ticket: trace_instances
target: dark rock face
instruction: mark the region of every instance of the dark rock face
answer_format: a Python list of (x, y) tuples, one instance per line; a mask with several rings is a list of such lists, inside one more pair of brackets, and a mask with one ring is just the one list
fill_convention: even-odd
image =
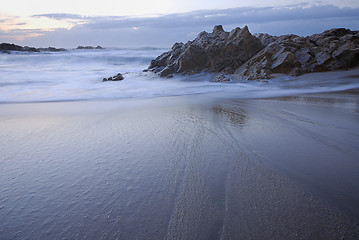
[(42, 52), (44, 51), (49, 52), (53, 52), (66, 51), (66, 49), (60, 48), (49, 47), (47, 48), (37, 48), (25, 46), (23, 47), (18, 45), (7, 43), (1, 43), (0, 46), (0, 51), (2, 51), (4, 53), (10, 53), (10, 51), (30, 52)]
[(306, 37), (301, 37), (294, 35), (287, 35), (276, 37), (271, 36), (267, 34), (260, 34), (256, 35), (266, 47), (244, 64), (240, 68), (236, 70), (236, 76), (248, 79), (269, 79), (273, 73), (282, 73), (297, 76), (304, 73), (330, 71), (334, 70), (347, 69), (359, 66), (359, 31), (351, 31), (348, 29), (340, 28), (328, 30), (320, 34), (316, 34)]
[(320, 34), (316, 34), (305, 37), (300, 37), (296, 35), (273, 36), (266, 34), (260, 34), (252, 35), (246, 26), (242, 29), (238, 28), (226, 33), (220, 25), (215, 26), (212, 33), (203, 32), (198, 35), (196, 39), (185, 44), (181, 43), (174, 44), (171, 50), (162, 54), (154, 60), (152, 60), (148, 70), (159, 74), (159, 76), (165, 77), (177, 73), (192, 74), (204, 71), (220, 73), (218, 81), (224, 81), (223, 74), (233, 74), (233, 78), (242, 78), (254, 80), (259, 79), (269, 79), (273, 73), (282, 73), (296, 76), (306, 73), (313, 72), (328, 71), (351, 68), (359, 66), (359, 31), (352, 31), (342, 28), (328, 30)]
[(262, 43), (257, 38), (250, 34), (247, 27), (242, 28), (244, 29), (237, 28), (229, 32), (225, 32), (220, 24), (219, 26), (215, 26), (212, 33), (202, 32), (192, 41), (190, 41), (185, 44), (181, 43), (175, 43), (170, 51), (164, 53), (151, 62), (148, 70), (155, 72), (164, 77), (174, 73), (184, 73), (191, 74), (203, 71), (218, 72), (224, 71), (228, 73), (232, 73), (240, 66), (261, 50), (263, 47)]

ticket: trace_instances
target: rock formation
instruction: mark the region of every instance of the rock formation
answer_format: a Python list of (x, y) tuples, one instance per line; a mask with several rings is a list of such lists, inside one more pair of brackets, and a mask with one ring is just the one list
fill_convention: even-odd
[(254, 56), (237, 70), (235, 75), (244, 77), (248, 79), (268, 79), (274, 73), (282, 73), (297, 76), (304, 73), (329, 71), (352, 68), (358, 66), (359, 62), (359, 31), (351, 31), (348, 29), (341, 28), (328, 30), (320, 34), (316, 34), (306, 37), (300, 37), (296, 35), (287, 35), (276, 37), (271, 36), (267, 34), (256, 35), (266, 47)]
[(7, 43), (1, 43), (0, 46), (0, 51), (3, 53), (11, 53), (10, 51), (30, 52), (53, 52), (66, 51), (66, 49), (60, 48), (49, 47), (47, 48), (37, 48), (25, 46), (23, 47), (18, 45)]
[(273, 73), (282, 73), (297, 76), (304, 73), (335, 70), (352, 68), (359, 65), (359, 31), (352, 31), (342, 28), (328, 30), (320, 34), (316, 34), (305, 37), (294, 35), (273, 36), (266, 34), (257, 34), (253, 36), (245, 25), (244, 29), (237, 28), (229, 32), (225, 32), (221, 25), (215, 26), (212, 33), (203, 32), (198, 35), (196, 39), (185, 44), (181, 43), (175, 43), (170, 51), (164, 53), (151, 62), (148, 70), (159, 74), (159, 76), (166, 77), (171, 76), (175, 73), (194, 74), (202, 71), (215, 72), (219, 72), (218, 81), (228, 81), (229, 79), (224, 75), (232, 73), (234, 78), (257, 79), (269, 79)]
[(103, 82), (110, 81), (120, 81), (124, 79), (123, 75), (120, 73), (117, 74), (117, 75), (107, 78), (103, 78)]
[(95, 47), (91, 46), (79, 46), (75, 49), (86, 50), (101, 49), (105, 49), (103, 47), (99, 46)]
[(187, 42), (186, 44), (180, 43), (174, 44), (171, 50), (152, 60), (148, 70), (158, 73), (161, 76), (167, 76), (174, 73), (185, 73), (190, 74), (197, 73), (202, 71), (231, 73), (247, 61), (254, 55), (264, 48), (259, 39), (250, 34), (247, 27), (242, 28), (244, 29), (237, 28), (229, 32), (225, 32), (221, 26), (215, 26), (212, 33), (201, 32), (195, 40)]

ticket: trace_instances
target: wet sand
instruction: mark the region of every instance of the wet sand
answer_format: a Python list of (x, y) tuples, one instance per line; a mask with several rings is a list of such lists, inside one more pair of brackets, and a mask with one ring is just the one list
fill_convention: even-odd
[(226, 99), (219, 96), (204, 95), (135, 100), (10, 104), (0, 104), (0, 239), (247, 239), (359, 239), (359, 205), (359, 95), (348, 92), (306, 95), (268, 99)]

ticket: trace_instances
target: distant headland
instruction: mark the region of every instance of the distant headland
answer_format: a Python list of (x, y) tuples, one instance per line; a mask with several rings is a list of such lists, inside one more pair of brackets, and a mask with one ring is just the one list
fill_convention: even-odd
[(21, 46), (9, 43), (1, 43), (0, 46), (0, 52), (4, 53), (8, 53), (8, 55), (11, 51), (28, 52), (55, 52), (66, 51), (66, 49), (62, 48), (46, 47), (48, 48), (38, 48), (25, 46)]
[(80, 46), (82, 45), (79, 46), (75, 49), (81, 49), (82, 51), (82, 49), (86, 50), (99, 49), (105, 49), (103, 47), (99, 46), (95, 47), (91, 46)]
[[(45, 48), (37, 48), (33, 47), (16, 45), (11, 43), (1, 43), (0, 46), (0, 53), (6, 53), (10, 54), (12, 51), (21, 52), (57, 52), (66, 51), (66, 49), (64, 48), (47, 47)], [(104, 49), (103, 47), (99, 46), (93, 47), (95, 46), (81, 46), (81, 45), (76, 48), (76, 49), (83, 50), (102, 49)]]

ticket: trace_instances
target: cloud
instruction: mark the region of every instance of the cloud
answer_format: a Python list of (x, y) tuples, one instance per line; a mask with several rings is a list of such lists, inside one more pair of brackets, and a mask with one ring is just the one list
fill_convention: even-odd
[(70, 29), (60, 29), (50, 32), (37, 33), (42, 35), (38, 37), (26, 40), (26, 44), (38, 45), (43, 46), (52, 45), (60, 47), (73, 47), (79, 45), (96, 45), (125, 47), (148, 46), (169, 47), (175, 42), (191, 40), (201, 31), (211, 31), (214, 25), (222, 24), (228, 32), (235, 27), (242, 27), (248, 25), (252, 33), (265, 32), (276, 35), (293, 33), (299, 35), (308, 35), (321, 32), (327, 29), (338, 27), (342, 27), (354, 29), (359, 29), (359, 8), (341, 8), (330, 5), (315, 5), (303, 3), (299, 5), (291, 5), (284, 7), (267, 7), (257, 8), (249, 7), (235, 8), (220, 10), (203, 10), (177, 14), (173, 14), (144, 17), (100, 16), (84, 16), (73, 14), (60, 13), (56, 14), (45, 14), (35, 15), (32, 17), (45, 17), (51, 19), (73, 21), (79, 23)]
[(60, 13), (51, 13), (49, 14), (40, 14), (30, 16), (33, 17), (37, 18), (40, 17), (44, 17), (56, 20), (74, 20), (87, 18), (84, 16), (76, 14)]
[[(260, 8), (237, 8), (221, 10), (209, 10), (189, 12), (190, 13), (164, 15), (162, 16), (148, 18), (122, 17), (95, 17), (87, 18), (85, 22), (81, 27), (89, 29), (125, 29), (135, 27), (158, 29), (167, 29), (169, 34), (172, 29), (198, 28), (205, 29), (211, 28), (215, 25), (220, 24), (230, 26), (235, 25), (240, 26), (244, 24), (248, 25), (265, 23), (292, 22), (296, 21), (301, 22), (307, 22), (312, 21), (312, 25), (321, 21), (336, 20), (331, 23), (333, 27), (342, 21), (346, 23), (349, 21), (354, 21), (359, 20), (359, 8), (339, 8), (331, 5), (306, 7), (300, 5), (296, 7), (292, 6), (277, 8), (272, 7)], [(291, 32), (299, 34), (310, 34), (310, 32), (296, 32), (295, 27)], [(354, 25), (356, 28), (358, 25)]]
[(12, 29), (6, 31), (0, 30), (0, 36), (1, 42), (7, 42), (14, 43), (21, 42), (27, 39), (32, 38), (38, 37), (44, 34), (43, 30), (39, 29)]

